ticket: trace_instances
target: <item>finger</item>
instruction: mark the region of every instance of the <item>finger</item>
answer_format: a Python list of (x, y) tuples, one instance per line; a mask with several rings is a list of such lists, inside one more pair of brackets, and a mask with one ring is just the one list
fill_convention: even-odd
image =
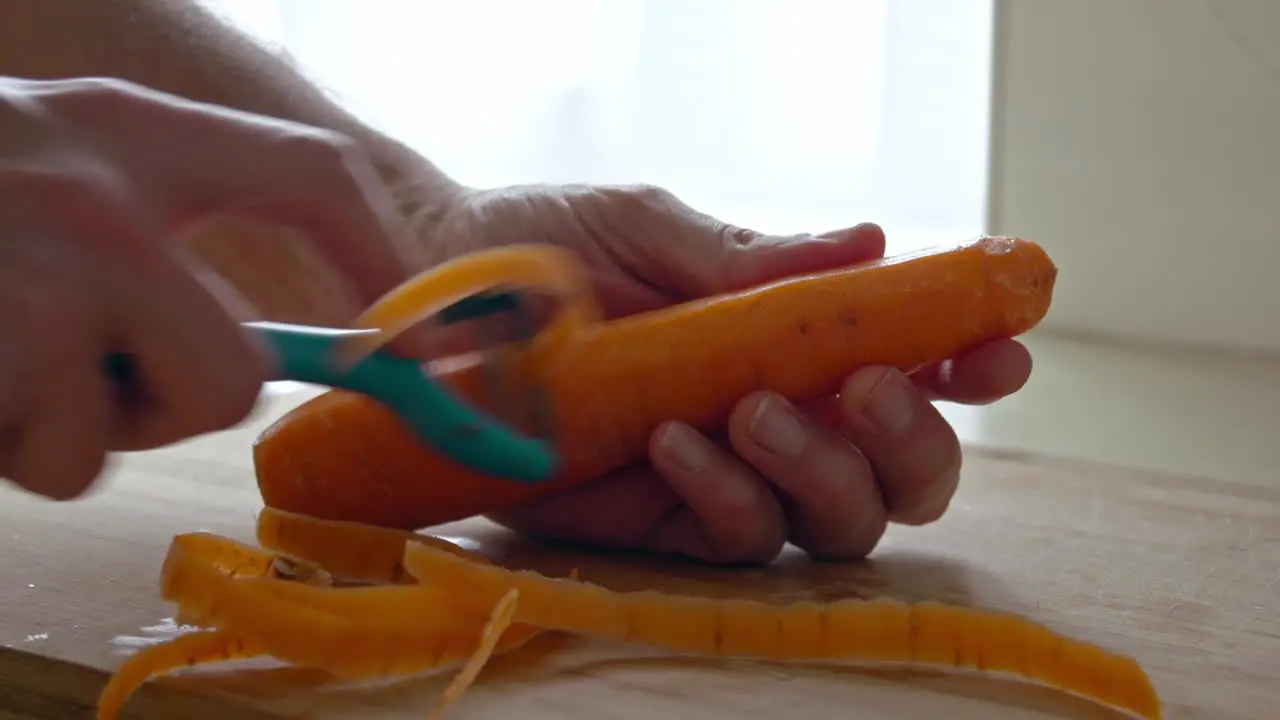
[(825, 271), (873, 260), (883, 256), (885, 249), (885, 238), (882, 228), (869, 222), (851, 228), (817, 236), (809, 235), (781, 236), (767, 235), (727, 225), (720, 230), (728, 240), (717, 263), (706, 270), (703, 280), (709, 292), (730, 292), (797, 275)]
[(844, 435), (866, 456), (874, 470), (890, 521), (913, 525), (926, 524), (939, 518), (946, 510), (958, 484), (961, 464), (961, 447), (956, 434), (944, 417), (902, 373), (893, 368), (869, 367), (854, 373), (842, 386), (839, 398)]
[(328, 130), (197, 102), (121, 81), (92, 79), (63, 83), (64, 99), (56, 107), (80, 119), (92, 119), (99, 130), (126, 137), (140, 137), (148, 151), (144, 157), (121, 158), (121, 162), (136, 166), (145, 163), (145, 171), (134, 176), (155, 178), (149, 192), (166, 200), (175, 221), (182, 222), (213, 213), (261, 214), (304, 230), (371, 301), (405, 277), (405, 263), (393, 242), (407, 222), (374, 166), (350, 139)]
[(642, 548), (653, 527), (685, 505), (682, 500), (650, 467), (636, 466), (622, 469), (587, 483), (488, 514), (490, 519), (525, 535), (581, 543), (596, 547), (634, 550)]
[(107, 260), (110, 269), (104, 274), (107, 296), (113, 298), (112, 312), (121, 333), (115, 342), (132, 356), (134, 374), (122, 397), (122, 418), (111, 446), (119, 451), (151, 448), (232, 426), (246, 417), (255, 405), (262, 386), (270, 376), (272, 361), (269, 349), (262, 346), (235, 321), (217, 295), (219, 291), (207, 286), (174, 254), (161, 247), (147, 247), (136, 241), (121, 258)]
[[(370, 304), (408, 277), (421, 260), (411, 256), (412, 246), (400, 244), (407, 222), (370, 159), (348, 138), (326, 130), (186, 100), (123, 82), (90, 80), (82, 82), (58, 107), (71, 116), (90, 116), (98, 133), (131, 139), (134, 152), (118, 160), (131, 167), (134, 180), (151, 179), (148, 194), (162, 200), (169, 232), (213, 214), (232, 214), (292, 227), (306, 234), (324, 257), (346, 278), (362, 301)], [(391, 348), (410, 353), (424, 341), (422, 328), (413, 329)]]
[(868, 555), (883, 535), (887, 524), (886, 512), (870, 463), (853, 445), (831, 430), (810, 422), (782, 397), (771, 393), (758, 393), (747, 397), (736, 407), (730, 417), (729, 436), (734, 448), (763, 475), (773, 481), (789, 501), (786, 505), (792, 542), (814, 556), (830, 559), (856, 559)]
[[(595, 190), (607, 212), (596, 212), (587, 224), (600, 234), (637, 239), (625, 246), (610, 249), (647, 281), (661, 289), (686, 297), (699, 297), (742, 289), (793, 275), (826, 270), (883, 257), (886, 241), (882, 229), (871, 222), (823, 234), (771, 235), (728, 224), (688, 206), (667, 191), (651, 187), (599, 188)], [(671, 242), (653, 243), (652, 237), (669, 237)]]
[(719, 562), (763, 563), (775, 558), (786, 542), (785, 514), (775, 495), (755, 471), (727, 450), (687, 425), (677, 422), (667, 422), (654, 433), (651, 445), (651, 458), (653, 465), (688, 508), (688, 512), (676, 512), (651, 533), (647, 545), (656, 551), (681, 553)]
[(912, 374), (913, 381), (925, 390), (930, 399), (978, 405), (991, 403), (1019, 391), (1029, 379), (1032, 369), (1032, 358), (1027, 348), (1016, 340), (1002, 339), (986, 343), (957, 358), (928, 366)]
[[(412, 261), (408, 245), (400, 245), (403, 221), (368, 159), (349, 141), (337, 135), (312, 131), (278, 147), (263, 147), (257, 150), (264, 159), (256, 165), (252, 184), (247, 182), (235, 166), (212, 170), (206, 175), (210, 199), (206, 212), (226, 212), (303, 231), (329, 263), (352, 287), (360, 301), (369, 306), (412, 276), (414, 269), (424, 265)], [(426, 327), (419, 325), (404, 331), (386, 348), (392, 352), (427, 359), (434, 346)]]
[(349, 140), (337, 134), (298, 127), (271, 127), (254, 118), (237, 123), (217, 122), (198, 129), (209, 134), (201, 152), (186, 151), (179, 163), (156, 169), (164, 177), (180, 179), (183, 195), (171, 198), (181, 216), (196, 217), (217, 213), (233, 213), (290, 226), (305, 232), (329, 261), (351, 281), (362, 299), (370, 303), (408, 277), (408, 263), (397, 243), (405, 222), (368, 158)]
[[(519, 505), (487, 514), (488, 519), (528, 536), (580, 543), (593, 547), (633, 550), (641, 549), (723, 563), (768, 562), (777, 551), (739, 552), (716, 550), (704, 531), (699, 517), (670, 485), (650, 467), (637, 465), (607, 475), (594, 481)], [(781, 548), (780, 540), (772, 547)]]
[(0, 445), (0, 474), (31, 491), (55, 499), (69, 499), (80, 495), (102, 471), (111, 419), (111, 391), (100, 370), (98, 350), (103, 328), (89, 294), (90, 276), (75, 258), (59, 252), (59, 246), (49, 242), (21, 243), (11, 238), (0, 261), (0, 332), (6, 341), (0, 344), (0, 422), (5, 440)]
[(89, 353), (77, 353), (78, 363), (66, 357), (43, 369), (47, 378), (33, 413), (13, 437), (3, 469), (6, 477), (27, 489), (55, 500), (69, 500), (82, 495), (102, 472), (106, 463), (112, 415), (111, 389), (97, 362), (84, 362), (93, 358)]

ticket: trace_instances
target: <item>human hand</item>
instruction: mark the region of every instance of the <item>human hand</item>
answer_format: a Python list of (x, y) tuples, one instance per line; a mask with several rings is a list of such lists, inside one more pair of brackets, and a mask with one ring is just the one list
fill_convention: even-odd
[[(251, 411), (271, 365), (266, 348), (257, 347), (239, 325), (241, 299), (198, 267), (171, 238), (186, 226), (209, 215), (226, 213), (292, 227), (307, 234), (368, 303), (407, 277), (407, 267), (392, 249), (389, 237), (403, 220), (376, 183), (370, 164), (341, 137), (308, 127), (192, 103), (121, 82), (93, 79), (39, 82), (0, 78), (0, 367), (0, 476), (47, 497), (66, 500), (82, 493), (102, 471), (108, 452), (151, 448), (235, 424)], [(109, 353), (128, 353), (137, 372), (126, 385), (112, 384), (102, 366)]]
[[(870, 553), (891, 522), (914, 525), (932, 522), (943, 514), (957, 486), (962, 452), (955, 432), (930, 401), (943, 399), (972, 404), (992, 402), (1023, 387), (1032, 366), (1027, 350), (1014, 340), (1001, 340), (906, 376), (894, 369), (868, 366), (850, 375), (838, 395), (798, 409), (779, 396), (760, 392), (742, 399), (732, 414), (726, 437), (712, 439), (674, 421), (663, 426), (652, 437), (650, 462), (490, 517), (522, 533), (601, 546), (683, 554), (714, 562), (768, 562), (789, 542), (820, 558), (850, 560)], [(789, 276), (871, 259), (884, 254), (885, 238), (879, 226), (866, 224), (817, 236), (772, 237), (725, 224), (691, 209), (666, 192), (648, 187), (530, 186), (464, 194), (424, 235), (435, 261), (483, 248), (518, 243), (557, 243), (576, 250), (592, 270), (598, 296), (608, 316), (625, 315)]]

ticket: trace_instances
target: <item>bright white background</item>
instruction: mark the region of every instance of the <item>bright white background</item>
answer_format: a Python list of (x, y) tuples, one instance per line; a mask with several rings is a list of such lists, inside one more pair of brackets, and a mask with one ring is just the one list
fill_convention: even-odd
[(891, 252), (962, 239), (982, 232), (985, 218), (992, 6), (990, 0), (543, 0), (211, 0), (207, 3), (253, 34), (286, 50), (307, 74), (362, 118), (425, 154), (463, 182), (493, 185), (531, 181), (650, 182), (669, 188), (700, 209), (763, 231), (820, 232), (874, 219), (888, 230)]

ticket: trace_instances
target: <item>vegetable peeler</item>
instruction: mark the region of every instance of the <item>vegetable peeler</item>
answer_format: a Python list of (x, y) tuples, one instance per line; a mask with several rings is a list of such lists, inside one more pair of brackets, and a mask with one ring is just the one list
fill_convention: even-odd
[[(354, 336), (370, 335), (374, 330), (332, 328), (251, 321), (243, 326), (261, 337), (273, 348), (280, 362), (272, 379), (323, 385), (364, 394), (390, 408), (433, 449), (474, 470), (492, 476), (528, 483), (545, 481), (555, 472), (558, 458), (547, 437), (524, 437), (509, 425), (479, 411), (429, 375), (419, 362), (376, 351), (365, 355), (348, 367), (338, 359), (338, 346)], [(469, 296), (441, 310), (438, 317), (442, 323), (449, 324), (512, 310), (520, 320), (520, 299), (512, 293), (497, 291)], [(134, 372), (130, 357), (116, 353), (106, 359), (108, 375), (123, 382)], [(500, 373), (490, 373), (491, 381)]]

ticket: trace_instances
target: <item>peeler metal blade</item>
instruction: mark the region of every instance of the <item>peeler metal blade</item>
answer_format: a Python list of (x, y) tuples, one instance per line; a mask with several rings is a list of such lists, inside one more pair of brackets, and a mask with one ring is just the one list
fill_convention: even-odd
[[(477, 335), (482, 347), (480, 355), (484, 405), (496, 418), (554, 446), (556, 435), (549, 391), (539, 383), (532, 382), (522, 367), (523, 356), (539, 329), (531, 308), (514, 290), (498, 288), (487, 293), (470, 297), (452, 306), (440, 315), (441, 323), (450, 324), (473, 319), (477, 320)], [(505, 328), (501, 322), (505, 319), (511, 322)], [(512, 331), (504, 334), (504, 328)]]

